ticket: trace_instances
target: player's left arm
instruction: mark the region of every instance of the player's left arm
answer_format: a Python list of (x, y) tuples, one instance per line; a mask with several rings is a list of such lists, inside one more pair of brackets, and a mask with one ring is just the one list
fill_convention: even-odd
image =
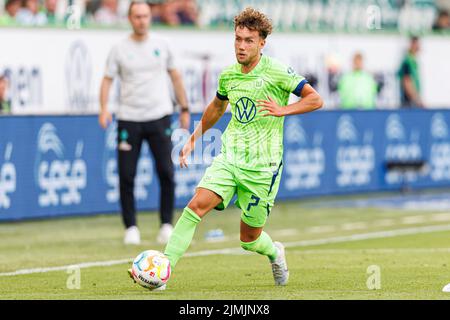
[(300, 114), (311, 112), (320, 108), (323, 106), (323, 100), (314, 88), (309, 84), (305, 84), (302, 89), (300, 94), (301, 98), (300, 100), (296, 102), (283, 107), (278, 105), (276, 101), (272, 97), (268, 96), (268, 100), (258, 100), (258, 106), (262, 107), (258, 112), (266, 111), (265, 116), (274, 116), (279, 117), (291, 115)]

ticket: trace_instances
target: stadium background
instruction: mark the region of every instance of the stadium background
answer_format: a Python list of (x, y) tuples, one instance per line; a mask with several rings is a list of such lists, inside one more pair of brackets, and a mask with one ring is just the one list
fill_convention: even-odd
[[(310, 80), (325, 100), (324, 110), (310, 115), (286, 118), (285, 141), (285, 168), (278, 199), (287, 199), (368, 191), (401, 190), (407, 182), (409, 188), (449, 187), (450, 178), (450, 139), (448, 130), (450, 99), (448, 83), (450, 47), (448, 30), (433, 30), (438, 11), (449, 7), (449, 1), (210, 1), (168, 1), (168, 13), (154, 17), (153, 31), (168, 37), (176, 53), (194, 115), (193, 122), (198, 121), (205, 105), (215, 94), (218, 73), (234, 60), (231, 31), (232, 18), (243, 6), (252, 5), (270, 13), (276, 27), (264, 52), (280, 59)], [(0, 63), (0, 69), (8, 81), (7, 97), (11, 106), (10, 113), (0, 117), (2, 132), (0, 139), (0, 220), (15, 220), (24, 218), (108, 212), (118, 212), (117, 170), (115, 156), (115, 124), (105, 132), (98, 127), (96, 118), (99, 88), (109, 48), (129, 33), (126, 20), (127, 1), (118, 1), (115, 20), (98, 18), (94, 10), (102, 4), (94, 1), (57, 1), (55, 18), (44, 23), (14, 21), (0, 28), (0, 42), (3, 48)], [(350, 70), (352, 57), (357, 52), (363, 53), (366, 69), (374, 75), (381, 85), (374, 111), (341, 111), (334, 80)], [(397, 72), (411, 34), (421, 36), (421, 50), (418, 57), (423, 90), (424, 110), (401, 110)], [(229, 113), (203, 142), (202, 159), (185, 171), (177, 170), (177, 206), (182, 207), (193, 194), (194, 188), (211, 159), (219, 150), (217, 143), (228, 119)], [(156, 209), (158, 196), (156, 177), (147, 147), (139, 164), (136, 190), (140, 209)], [(388, 161), (407, 162), (422, 161), (426, 164), (421, 171), (406, 173), (386, 169)], [(187, 135), (173, 134), (175, 150)], [(112, 109), (116, 107), (118, 88), (117, 82), (111, 98)], [(187, 7), (191, 16), (177, 12)], [(154, 13), (163, 4), (154, 3)], [(174, 115), (173, 128), (178, 126)]]
[[(0, 73), (7, 81), (6, 96), (2, 99), (0, 119), (0, 299), (266, 299), (450, 299), (441, 289), (449, 282), (450, 190), (450, 101), (448, 76), (450, 72), (450, 35), (448, 26), (436, 26), (439, 14), (450, 9), (450, 1), (408, 0), (286, 0), (282, 1), (178, 0), (152, 2), (154, 23), (151, 31), (171, 38), (193, 112), (191, 131), (205, 106), (215, 93), (218, 75), (223, 67), (234, 62), (232, 18), (248, 4), (269, 13), (275, 24), (275, 32), (270, 37), (265, 52), (276, 57), (306, 76), (323, 97), (326, 103), (321, 110), (310, 114), (285, 118), (284, 170), (277, 201), (266, 228), (271, 237), (286, 244), (291, 283), (284, 288), (274, 288), (268, 264), (258, 255), (247, 255), (239, 246), (239, 211), (234, 205), (220, 213), (211, 214), (200, 224), (185, 258), (181, 259), (166, 291), (161, 295), (150, 293), (133, 284), (125, 272), (134, 256), (146, 249), (164, 250), (156, 241), (158, 221), (157, 209), (158, 189), (152, 158), (146, 145), (140, 160), (136, 184), (142, 240), (141, 246), (124, 246), (119, 210), (116, 159), (116, 127), (115, 122), (104, 132), (97, 122), (99, 87), (109, 49), (129, 33), (126, 17), (128, 1), (30, 0), (41, 5), (37, 14), (24, 13), (13, 19), (3, 10), (6, 0), (0, 0)], [(362, 53), (366, 70), (376, 78), (379, 89), (374, 110), (343, 110), (335, 82), (351, 70), (353, 54)], [(177, 208), (184, 207), (212, 157), (219, 151), (221, 134), (230, 116), (227, 112), (197, 148), (191, 168), (176, 171)], [(425, 109), (409, 109), (400, 103), (398, 70), (412, 34), (419, 36), (421, 49), (418, 56)], [(174, 129), (174, 158), (188, 133)], [(116, 82), (110, 99), (112, 109), (117, 108), (118, 86)], [(173, 117), (173, 129), (177, 128), (177, 113)], [(46, 8), (56, 4), (54, 15)], [(117, 5), (117, 11), (100, 10)], [(403, 170), (388, 169), (393, 163)], [(177, 308), (167, 308), (166, 313), (177, 312)], [(404, 171), (409, 164), (416, 169)]]

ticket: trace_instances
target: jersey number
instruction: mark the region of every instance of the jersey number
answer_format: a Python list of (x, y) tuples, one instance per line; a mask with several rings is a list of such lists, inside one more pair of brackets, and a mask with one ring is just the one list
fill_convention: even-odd
[(249, 211), (250, 210), (252, 206), (257, 206), (260, 200), (260, 198), (254, 195), (253, 196), (252, 194), (251, 199), (255, 201), (256, 202), (250, 203), (248, 204), (247, 211)]

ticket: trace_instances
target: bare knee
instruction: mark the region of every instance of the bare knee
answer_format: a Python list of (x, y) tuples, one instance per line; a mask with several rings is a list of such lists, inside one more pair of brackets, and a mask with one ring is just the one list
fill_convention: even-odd
[(252, 242), (257, 240), (260, 236), (263, 230), (263, 227), (252, 227), (248, 225), (242, 220), (240, 222), (240, 238), (241, 242)]
[(201, 218), (218, 205), (222, 201), (221, 197), (212, 191), (208, 190), (209, 189), (198, 188), (194, 196), (190, 202), (189, 201), (188, 207), (192, 210)]
[(201, 218), (209, 212), (211, 210), (208, 208), (208, 204), (198, 200), (199, 199), (193, 199), (190, 203), (189, 201), (188, 208), (189, 208), (193, 211)]
[(241, 233), (240, 236), (240, 241), (243, 242), (252, 242), (258, 239), (259, 237), (259, 233), (258, 235), (254, 234), (245, 233)]

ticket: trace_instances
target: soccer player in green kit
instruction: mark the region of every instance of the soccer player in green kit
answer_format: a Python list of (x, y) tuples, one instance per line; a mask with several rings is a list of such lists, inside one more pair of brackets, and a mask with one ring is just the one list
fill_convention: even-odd
[[(195, 142), (223, 116), (229, 102), (231, 106), (232, 117), (222, 137), (222, 147), (221, 152), (206, 171), (196, 190), (195, 194), (184, 210), (175, 227), (164, 252), (174, 268), (191, 243), (196, 227), (203, 217), (214, 208), (221, 210), (227, 207), (233, 196), (237, 194), (236, 204), (242, 211), (240, 226), (240, 239), (242, 248), (267, 256), (271, 262), (275, 285), (287, 285), (289, 276), (283, 244), (273, 241), (263, 228), (273, 206), (278, 189), (282, 170), (283, 132), (284, 116), (306, 113), (320, 108), (323, 103), (321, 98), (302, 76), (297, 75), (294, 71), (276, 60), (261, 54), (267, 37), (272, 31), (271, 21), (263, 14), (251, 8), (247, 8), (234, 18), (235, 32), (235, 51), (237, 63), (227, 68), (221, 73), (216, 96), (206, 109), (199, 124), (180, 153), (180, 167), (188, 167), (187, 158), (194, 148)], [(287, 105), (291, 92), (302, 98), (300, 101)]]

